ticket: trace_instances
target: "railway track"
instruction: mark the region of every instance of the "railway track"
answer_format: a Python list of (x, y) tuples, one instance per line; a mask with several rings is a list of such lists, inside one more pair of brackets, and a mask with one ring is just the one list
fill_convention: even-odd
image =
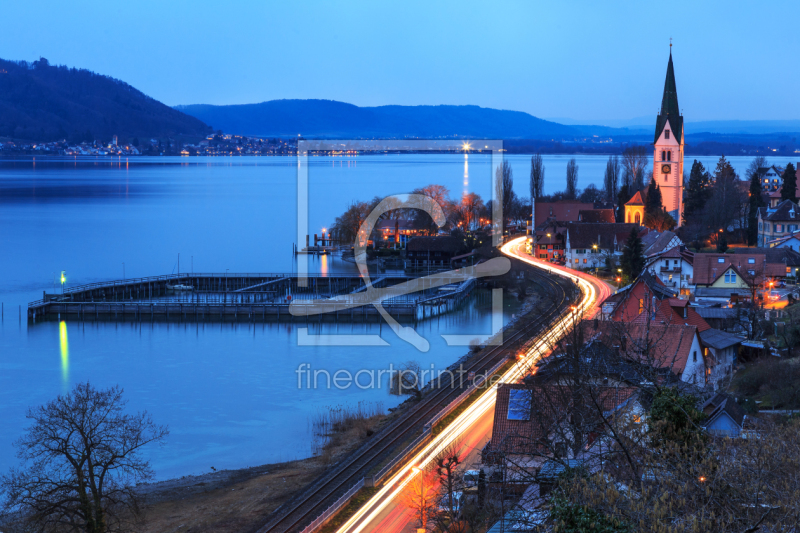
[[(399, 418), (373, 436), (363, 445), (312, 484), (308, 489), (293, 500), (275, 511), (268, 522), (258, 533), (288, 533), (298, 531), (322, 513), (328, 506), (385, 459), (403, 443), (413, 436), (443, 408), (463, 392), (464, 388), (452, 386), (449, 380), (442, 380), (439, 387), (428, 390), (418, 404), (402, 413)], [(478, 357), (468, 360), (465, 366), (465, 373), (473, 371), (477, 374), (491, 369), (496, 363), (514, 353), (518, 348), (532, 337), (538, 335), (569, 303), (575, 286), (566, 280), (549, 277), (543, 269), (515, 261), (516, 265), (526, 270), (536, 283), (540, 285), (549, 296), (550, 305), (531, 320), (504, 335), (503, 344), (487, 350)]]

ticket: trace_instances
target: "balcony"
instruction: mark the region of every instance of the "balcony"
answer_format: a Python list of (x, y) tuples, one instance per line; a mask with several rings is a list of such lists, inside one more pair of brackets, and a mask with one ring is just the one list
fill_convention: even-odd
[(681, 266), (661, 266), (660, 268), (660, 272), (663, 273), (679, 273), (682, 271)]

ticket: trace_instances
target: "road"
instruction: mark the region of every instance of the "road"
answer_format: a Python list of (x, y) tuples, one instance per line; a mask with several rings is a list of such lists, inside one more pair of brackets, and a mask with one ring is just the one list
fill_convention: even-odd
[[(359, 533), (363, 532), (402, 533), (415, 531), (413, 513), (401, 504), (399, 496), (412, 474), (412, 466), (425, 466), (443, 449), (456, 441), (468, 453), (466, 464), (478, 462), (478, 452), (491, 436), (496, 388), (492, 387), (467, 409), (445, 430), (384, 485), (379, 492), (339, 529), (337, 533)], [(525, 237), (520, 237), (504, 245), (500, 250), (505, 254), (538, 267), (548, 270), (554, 275), (572, 278), (582, 289), (584, 299), (576, 304), (577, 310), (585, 318), (591, 318), (599, 312), (599, 304), (614, 291), (611, 287), (595, 277), (538, 260), (525, 253)], [(506, 373), (500, 382), (517, 382), (538, 359), (546, 355), (553, 338), (560, 336), (573, 319), (568, 313), (555, 322), (546, 336), (541, 336), (523, 357), (520, 363)]]

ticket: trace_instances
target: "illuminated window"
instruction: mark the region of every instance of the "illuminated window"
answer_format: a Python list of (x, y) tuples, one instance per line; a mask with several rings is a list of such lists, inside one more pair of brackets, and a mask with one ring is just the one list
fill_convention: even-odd
[(639, 313), (640, 315), (643, 311), (644, 307), (644, 301), (643, 299), (639, 299)]

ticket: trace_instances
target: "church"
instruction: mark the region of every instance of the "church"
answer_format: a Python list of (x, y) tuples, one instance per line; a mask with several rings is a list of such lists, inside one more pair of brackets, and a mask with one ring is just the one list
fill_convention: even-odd
[(662, 99), (661, 110), (657, 117), (656, 122), (654, 145), (653, 174), (661, 191), (664, 209), (674, 218), (678, 225), (682, 225), (683, 205), (683, 198), (684, 142), (683, 119), (679, 109), (675, 77), (670, 43), (670, 53)]

